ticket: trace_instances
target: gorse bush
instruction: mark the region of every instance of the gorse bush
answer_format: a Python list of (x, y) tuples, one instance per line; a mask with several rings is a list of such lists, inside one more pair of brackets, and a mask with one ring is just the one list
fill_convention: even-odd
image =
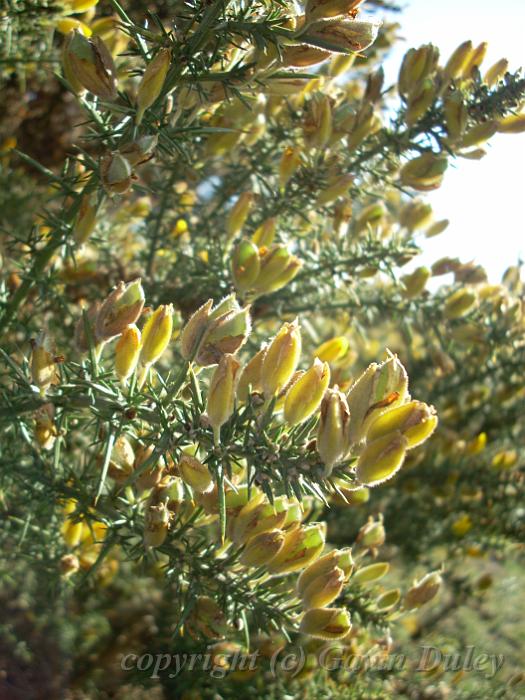
[[(459, 607), (475, 607), (494, 576), (478, 567), (469, 573), (464, 561), (503, 561), (517, 554), (523, 534), (524, 289), (519, 266), (509, 266), (500, 285), (491, 283), (481, 266), (449, 256), (428, 267), (412, 264), (426, 238), (442, 234), (449, 221), (436, 219), (423, 194), (439, 187), (454, 159), (481, 159), (492, 135), (525, 131), (525, 80), (503, 60), (485, 68), (486, 44), (463, 43), (445, 59), (431, 43), (405, 52), (396, 85), (386, 84), (381, 63), (398, 36), (393, 6), (359, 0), (310, 0), (303, 6), (285, 2), (99, 3), (70, 0), (62, 4), (12, 2), (3, 13), (2, 92), (8, 109), (1, 119), (1, 421), (2, 594), (8, 612), (0, 631), (8, 698), (245, 697), (445, 698), (449, 692), (447, 666), (437, 663), (420, 673), (394, 660), (427, 634)], [(495, 693), (494, 686), (460, 686), (458, 698)], [(504, 693), (511, 697), (521, 677), (506, 669)]]

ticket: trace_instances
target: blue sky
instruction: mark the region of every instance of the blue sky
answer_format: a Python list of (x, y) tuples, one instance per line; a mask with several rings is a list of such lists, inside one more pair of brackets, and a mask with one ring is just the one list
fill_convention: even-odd
[[(457, 256), (465, 261), (474, 259), (486, 268), (491, 281), (498, 281), (508, 265), (515, 263), (520, 255), (525, 259), (525, 134), (515, 135), (498, 135), (492, 140), (485, 158), (480, 161), (456, 160), (448, 170), (442, 187), (428, 196), (437, 218), (448, 218), (451, 222), (447, 230), (439, 236), (424, 242), (424, 254), (417, 259), (417, 264), (428, 264), (445, 255)], [(388, 85), (396, 80), (399, 66), (403, 55), (408, 48), (431, 42), (439, 47), (443, 62), (463, 40), (470, 39), (476, 44), (488, 40), (489, 48), (481, 72), (502, 57), (509, 59), (511, 71), (525, 66), (525, 0), (499, 0), (493, 3), (486, 0), (408, 0), (399, 21), (402, 26), (400, 35), (405, 38), (392, 52), (384, 66)]]

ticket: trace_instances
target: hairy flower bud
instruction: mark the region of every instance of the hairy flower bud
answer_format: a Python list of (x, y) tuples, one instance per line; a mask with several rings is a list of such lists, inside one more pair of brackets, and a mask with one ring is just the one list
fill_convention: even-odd
[(198, 596), (186, 622), (186, 628), (193, 637), (203, 636), (212, 639), (223, 638), (230, 631), (224, 613), (217, 603), (211, 598), (207, 596)]
[(307, 611), (304, 615), (300, 624), (299, 632), (312, 637), (326, 640), (337, 639), (341, 639), (347, 636), (352, 627), (349, 614), (345, 609), (337, 608), (314, 608)]
[(312, 415), (320, 405), (325, 392), (328, 387), (330, 380), (330, 370), (327, 362), (323, 363), (316, 358), (312, 367), (305, 372), (292, 386), (287, 392), (284, 405), (284, 419), (293, 426), (304, 421)]
[(141, 345), (141, 333), (135, 324), (130, 324), (122, 333), (115, 347), (115, 372), (121, 381), (125, 382), (135, 369), (140, 355)]
[(282, 548), (274, 558), (268, 563), (268, 570), (272, 575), (285, 574), (300, 570), (304, 568), (318, 557), (324, 547), (325, 541), (325, 527), (319, 523), (304, 526), (298, 524), (286, 530), (284, 543)]
[(401, 183), (418, 191), (430, 191), (438, 188), (441, 184), (445, 172), (448, 166), (447, 158), (443, 156), (437, 156), (432, 153), (426, 153), (409, 161), (401, 168), (400, 175)]
[(273, 243), (276, 233), (276, 227), (277, 221), (275, 217), (271, 217), (264, 220), (262, 224), (257, 228), (252, 237), (252, 242), (259, 247), (268, 247)]
[(248, 216), (253, 205), (255, 194), (252, 192), (245, 192), (240, 195), (230, 211), (227, 220), (226, 225), (227, 241), (230, 241), (236, 237), (241, 230)]
[(469, 313), (475, 305), (477, 301), (477, 295), (475, 291), (470, 289), (462, 288), (454, 292), (446, 299), (443, 312), (445, 317), (449, 320), (460, 318)]
[(367, 523), (360, 528), (356, 540), (357, 543), (366, 548), (373, 548), (381, 546), (385, 540), (385, 531), (381, 515), (377, 521), (370, 517)]
[(405, 458), (408, 441), (401, 433), (395, 431), (366, 444), (358, 459), (356, 470), (356, 476), (360, 483), (367, 486), (374, 486), (382, 483), (393, 477), (401, 468)]
[(468, 62), (473, 50), (473, 46), (472, 41), (468, 40), (458, 46), (451, 55), (444, 67), (444, 75), (447, 80), (453, 80), (460, 76), (463, 73), (464, 69)]
[(354, 180), (353, 176), (348, 174), (349, 175), (343, 175), (339, 177), (331, 184), (320, 192), (316, 200), (317, 204), (321, 206), (329, 204), (336, 200), (338, 198), (346, 194), (350, 188)]
[(444, 98), (444, 111), (445, 123), (449, 137), (453, 140), (459, 139), (463, 133), (465, 129), (468, 117), (468, 110), (462, 95), (460, 91), (455, 91)]
[(258, 277), (252, 285), (253, 293), (257, 296), (270, 293), (282, 288), (292, 280), (298, 273), (302, 265), (298, 258), (291, 254), (285, 246), (276, 245), (267, 250), (263, 250), (260, 256), (260, 271)]
[(288, 505), (286, 497), (281, 497), (275, 500), (273, 504), (267, 503), (258, 503), (257, 500), (251, 500), (242, 508), (233, 520), (231, 527), (231, 539), (237, 543), (242, 543), (247, 541), (251, 537), (263, 532), (282, 528), (285, 523)]
[(508, 69), (509, 65), (509, 61), (503, 58), (498, 61), (489, 68), (485, 74), (482, 81), (490, 87), (492, 87), (498, 83), (500, 79), (504, 76)]
[(350, 445), (348, 432), (351, 415), (346, 398), (337, 386), (332, 389), (327, 389), (321, 404), (320, 416), (317, 433), (317, 450), (325, 466), (325, 474), (329, 476), (334, 465), (346, 457)]
[(114, 152), (103, 157), (100, 162), (100, 171), (102, 183), (108, 194), (124, 194), (130, 189), (132, 182), (132, 173), (130, 163), (118, 152)]
[(46, 332), (42, 331), (32, 343), (31, 366), (31, 373), (32, 381), (39, 389), (41, 396), (44, 396), (48, 388), (57, 381), (58, 377), (55, 359), (50, 338)]
[(373, 441), (394, 432), (399, 431), (407, 440), (406, 449), (411, 449), (423, 443), (435, 430), (438, 421), (434, 407), (419, 401), (411, 401), (400, 406), (388, 410), (374, 420), (367, 433), (367, 441)]
[(506, 117), (499, 119), (497, 123), (497, 129), (498, 133), (508, 133), (512, 134), (523, 133), (525, 130), (525, 113), (516, 114), (512, 114)]
[(240, 364), (236, 358), (230, 354), (223, 355), (212, 376), (208, 392), (206, 411), (208, 419), (214, 430), (218, 430), (230, 417), (233, 413), (237, 378)]
[(406, 117), (406, 122), (408, 126), (412, 126), (418, 122), (426, 113), (433, 103), (437, 92), (436, 86), (434, 80), (427, 78), (421, 82), (417, 90), (412, 91), (409, 96)]
[(373, 44), (377, 37), (380, 26), (379, 22), (348, 20), (337, 20), (320, 21), (309, 25), (304, 33), (300, 34), (300, 40), (304, 42), (328, 51), (343, 53), (361, 52)]
[(261, 349), (253, 356), (243, 369), (240, 375), (237, 387), (237, 396), (239, 400), (243, 401), (247, 400), (250, 386), (252, 392), (262, 392), (261, 369), (267, 345), (263, 345)]
[(141, 364), (148, 367), (157, 362), (166, 349), (171, 338), (173, 327), (173, 307), (171, 303), (170, 305), (161, 305), (150, 315), (145, 324), (142, 331), (142, 345), (140, 359)]
[(375, 582), (384, 577), (388, 573), (390, 566), (387, 562), (379, 562), (362, 567), (352, 575), (352, 581), (361, 585), (364, 584)]
[(209, 319), (214, 300), (210, 299), (206, 302), (194, 312), (182, 330), (180, 338), (181, 342), (181, 354), (185, 360), (194, 359), (202, 342), (205, 333), (209, 325)]
[(67, 67), (85, 89), (103, 100), (114, 100), (117, 95), (117, 81), (115, 65), (108, 49), (100, 37), (96, 36), (88, 39), (81, 33), (75, 30), (68, 36), (64, 49), (64, 54), (66, 58)]
[(419, 267), (411, 273), (402, 277), (401, 280), (404, 287), (403, 294), (406, 298), (411, 299), (420, 295), (424, 289), (428, 280), (431, 276), (431, 272), (429, 268), (425, 267)]
[(338, 17), (346, 17), (350, 14), (356, 11), (359, 6), (365, 1), (363, 0), (308, 0), (305, 6), (306, 23), (308, 24), (314, 21), (325, 19), (332, 19)]
[(143, 75), (137, 91), (137, 104), (136, 125), (140, 124), (145, 111), (153, 104), (160, 94), (171, 62), (171, 51), (166, 48), (162, 48), (148, 65)]
[(98, 198), (96, 192), (84, 194), (81, 199), (79, 208), (73, 228), (73, 237), (76, 243), (81, 245), (87, 241), (94, 229), (96, 224), (96, 218), (98, 207)]
[(261, 369), (261, 382), (264, 394), (268, 398), (275, 396), (286, 386), (292, 377), (297, 367), (301, 352), (301, 336), (298, 323), (295, 319), (292, 323), (284, 323), (267, 348), (263, 358)]
[(417, 49), (412, 48), (408, 50), (403, 59), (400, 69), (398, 79), (398, 91), (401, 96), (405, 98), (418, 88), (421, 82), (431, 75), (435, 71), (439, 57), (439, 50), (431, 44), (421, 46)]
[(297, 147), (287, 147), (284, 151), (279, 164), (279, 187), (282, 193), (285, 189), (287, 184), (300, 165), (301, 159), (301, 150)]
[(369, 426), (374, 419), (389, 408), (402, 404), (408, 393), (408, 376), (404, 367), (396, 356), (391, 355), (388, 359), (380, 364), (373, 363), (365, 370), (348, 391), (347, 397), (351, 418), (349, 433), (350, 444), (359, 443), (365, 436)]
[(231, 266), (233, 279), (236, 289), (242, 292), (249, 290), (258, 278), (260, 270), (260, 263), (259, 250), (256, 244), (247, 239), (243, 239), (238, 243), (233, 252), (231, 260)]
[(344, 357), (347, 353), (349, 349), (349, 340), (344, 336), (337, 336), (326, 341), (316, 348), (313, 354), (321, 361), (331, 363), (336, 362)]
[(170, 514), (165, 504), (150, 503), (146, 505), (144, 516), (144, 532), (143, 539), (145, 547), (157, 547), (163, 544), (167, 536), (170, 518)]
[[(218, 363), (225, 354), (235, 354), (246, 341), (251, 331), (250, 307), (240, 308), (233, 295), (225, 300), (210, 312), (208, 326), (200, 344), (196, 359), (197, 364), (204, 366)], [(231, 299), (232, 305), (224, 304)]]
[(154, 152), (158, 142), (158, 135), (144, 135), (131, 142), (125, 144), (118, 149), (120, 153), (132, 167), (139, 165), (146, 162), (152, 158)]
[(183, 454), (177, 465), (180, 475), (184, 482), (190, 486), (194, 492), (202, 494), (210, 491), (213, 486), (213, 478), (207, 466), (203, 464), (196, 458), (188, 454)]
[(239, 559), (240, 563), (246, 566), (260, 567), (266, 564), (278, 554), (282, 547), (285, 539), (285, 533), (279, 530), (270, 530), (272, 531), (259, 533), (249, 539), (243, 552)]
[(418, 608), (433, 599), (439, 591), (442, 585), (442, 579), (439, 572), (430, 572), (418, 581), (413, 584), (406, 594), (404, 600), (404, 607), (408, 610)]
[(95, 333), (97, 340), (105, 342), (121, 334), (127, 326), (136, 323), (144, 307), (145, 298), (140, 278), (126, 284), (121, 281), (103, 303), (98, 312), (95, 324)]

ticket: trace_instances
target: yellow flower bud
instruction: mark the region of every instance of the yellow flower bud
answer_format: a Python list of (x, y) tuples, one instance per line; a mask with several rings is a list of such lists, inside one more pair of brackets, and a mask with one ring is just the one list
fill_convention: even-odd
[(260, 256), (260, 271), (258, 276), (252, 286), (253, 293), (257, 296), (270, 293), (282, 288), (292, 280), (300, 270), (302, 263), (293, 255), (289, 251), (285, 246), (276, 245), (268, 250), (263, 250)]
[(93, 192), (82, 196), (78, 213), (73, 228), (73, 235), (75, 242), (81, 245), (86, 242), (95, 228), (96, 222), (96, 216), (98, 208), (97, 199), (97, 194)]
[(200, 494), (208, 492), (213, 488), (213, 478), (207, 467), (196, 458), (188, 454), (183, 454), (177, 466), (181, 477), (195, 492)]
[(360, 483), (369, 486), (374, 486), (382, 483), (393, 477), (401, 468), (405, 458), (407, 446), (407, 439), (400, 433), (389, 433), (367, 444), (358, 458), (356, 470), (356, 476)]
[(332, 19), (338, 17), (346, 17), (360, 6), (365, 0), (308, 0), (305, 7), (306, 22), (310, 23), (317, 20), (326, 19)]
[(278, 530), (270, 530), (272, 531), (260, 533), (249, 539), (243, 552), (239, 559), (240, 563), (246, 566), (260, 567), (268, 563), (282, 548), (285, 538), (285, 534)]
[(448, 95), (444, 100), (444, 110), (445, 124), (450, 138), (456, 140), (460, 138), (465, 129), (468, 117), (468, 111), (461, 92), (457, 91)]
[(117, 87), (116, 68), (110, 53), (103, 41), (97, 36), (88, 39), (75, 29), (67, 38), (64, 50), (68, 67), (85, 89), (103, 100), (114, 100), (117, 95)]
[(46, 332), (42, 331), (32, 343), (31, 366), (31, 373), (32, 381), (39, 389), (41, 396), (44, 396), (48, 388), (58, 380), (57, 368), (50, 338)]
[(324, 547), (325, 541), (325, 529), (321, 523), (304, 526), (300, 525), (293, 526), (285, 532), (285, 538), (284, 543), (281, 549), (273, 559), (268, 563), (268, 570), (272, 575), (285, 574), (300, 570), (304, 568), (318, 557)]
[(429, 224), (432, 219), (432, 208), (430, 204), (419, 200), (414, 200), (410, 202), (401, 210), (399, 219), (401, 224), (411, 231), (415, 231), (419, 229), (424, 228)]
[(473, 46), (472, 41), (468, 40), (459, 45), (451, 55), (444, 68), (444, 75), (446, 80), (453, 80), (460, 76), (463, 72), (473, 52)]
[(379, 562), (360, 568), (357, 572), (353, 574), (352, 581), (361, 585), (369, 583), (375, 582), (384, 577), (388, 572), (390, 567), (387, 562)]
[(333, 363), (343, 358), (347, 353), (349, 349), (349, 340), (344, 336), (338, 336), (326, 341), (316, 348), (313, 355), (318, 358), (320, 361)]
[(303, 134), (305, 143), (308, 148), (314, 148), (321, 149), (325, 147), (331, 137), (333, 129), (332, 103), (327, 95), (317, 95), (309, 101), (306, 108), (303, 123)]
[(474, 290), (463, 288), (459, 289), (448, 297), (445, 302), (443, 311), (445, 318), (451, 320), (463, 317), (470, 312), (477, 302), (477, 295)]
[(301, 336), (298, 323), (295, 319), (292, 323), (284, 323), (267, 348), (262, 361), (261, 372), (261, 382), (265, 398), (271, 398), (281, 391), (289, 382), (297, 367), (301, 352)]
[(321, 191), (318, 196), (316, 201), (318, 205), (323, 206), (331, 203), (348, 192), (353, 182), (353, 176), (348, 174), (349, 175), (343, 175), (338, 178), (329, 186)]
[(319, 64), (329, 59), (332, 54), (331, 52), (306, 44), (284, 45), (281, 50), (282, 54), (282, 65), (285, 67), (306, 67)]
[(437, 156), (432, 153), (426, 153), (409, 161), (401, 168), (400, 175), (401, 183), (418, 191), (430, 191), (438, 188), (441, 184), (443, 177), (448, 165), (447, 157), (443, 156)]
[(448, 226), (450, 221), (447, 219), (437, 221), (430, 226), (427, 230), (425, 235), (428, 238), (441, 234)]
[(367, 441), (373, 441), (394, 432), (399, 431), (407, 440), (406, 449), (411, 449), (423, 443), (435, 430), (438, 420), (434, 408), (420, 401), (411, 401), (403, 405), (388, 410), (374, 420), (367, 433)]
[(381, 546), (385, 540), (385, 531), (382, 519), (381, 515), (379, 520), (375, 521), (371, 516), (367, 523), (361, 527), (356, 538), (356, 542), (361, 544), (364, 548), (373, 548)]
[(360, 53), (373, 44), (377, 37), (381, 24), (377, 22), (352, 20), (339, 20), (333, 21), (323, 21), (311, 24), (306, 29), (300, 36), (301, 41), (329, 51), (344, 53), (356, 52)]
[(205, 333), (209, 325), (209, 319), (214, 300), (210, 299), (206, 302), (194, 312), (182, 330), (180, 338), (181, 342), (181, 351), (182, 357), (186, 360), (194, 359), (202, 342)]
[(333, 501), (339, 505), (344, 506), (358, 506), (369, 501), (369, 489), (365, 487), (355, 488), (356, 487), (349, 488), (346, 482), (336, 478), (335, 482), (337, 486), (337, 490), (332, 497)]
[(349, 432), (349, 439), (351, 444), (360, 442), (365, 436), (369, 426), (374, 419), (389, 408), (402, 404), (408, 392), (408, 376), (404, 367), (397, 357), (391, 355), (387, 360), (380, 364), (372, 363), (362, 374), (351, 387), (347, 395), (348, 405), (351, 417)]
[(142, 333), (142, 345), (140, 357), (141, 364), (148, 367), (157, 362), (166, 349), (171, 338), (173, 326), (173, 307), (171, 303), (168, 305), (161, 305), (150, 315), (145, 324)]
[(252, 240), (255, 245), (259, 247), (269, 247), (273, 242), (276, 232), (276, 225), (277, 221), (275, 217), (272, 217), (267, 219), (257, 228), (252, 237)]
[(427, 78), (421, 82), (417, 90), (412, 91), (409, 96), (406, 117), (406, 122), (408, 126), (412, 126), (418, 122), (426, 113), (433, 103), (437, 92), (436, 86), (434, 80)]
[(236, 237), (241, 230), (248, 216), (253, 205), (255, 194), (252, 192), (244, 192), (239, 197), (231, 209), (228, 216), (226, 224), (227, 241), (230, 241)]
[(387, 591), (379, 596), (376, 602), (376, 607), (383, 612), (390, 610), (396, 606), (399, 601), (401, 597), (401, 592), (398, 588)]
[(335, 639), (341, 639), (347, 636), (352, 627), (349, 614), (345, 609), (335, 608), (314, 608), (307, 611), (304, 615), (300, 624), (299, 632), (312, 637), (326, 640)]
[(143, 540), (146, 547), (157, 547), (163, 544), (167, 536), (170, 518), (170, 514), (165, 504), (152, 504), (146, 506), (144, 517), (145, 524)]
[(411, 299), (420, 295), (424, 289), (428, 280), (431, 276), (431, 272), (429, 268), (425, 267), (419, 267), (410, 274), (403, 276), (401, 280), (404, 286), (403, 294), (406, 298)]
[(263, 360), (266, 350), (266, 345), (263, 346), (244, 367), (240, 375), (237, 390), (237, 396), (239, 400), (246, 401), (248, 397), (249, 386), (252, 392), (262, 392), (261, 372)]
[(199, 596), (196, 600), (195, 604), (186, 621), (186, 628), (190, 635), (194, 637), (202, 636), (213, 639), (222, 638), (231, 631), (228, 625), (223, 611), (212, 598), (205, 596)]
[[(125, 435), (121, 435), (116, 440), (111, 453), (108, 471), (108, 475), (117, 482), (124, 482), (132, 473), (135, 466), (135, 454), (132, 446), (129, 440)], [(102, 458), (100, 458), (99, 462), (102, 462)]]
[(218, 363), (223, 354), (235, 354), (246, 341), (251, 331), (250, 307), (241, 308), (237, 302), (233, 294), (223, 300), (210, 314), (207, 328), (200, 344), (196, 358), (197, 364), (204, 366)]
[(327, 389), (321, 404), (320, 416), (317, 433), (317, 450), (325, 466), (325, 474), (329, 476), (334, 465), (346, 457), (350, 445), (348, 429), (351, 416), (346, 398), (337, 386), (332, 389)]
[(355, 225), (358, 232), (368, 229), (371, 227), (378, 227), (382, 222), (387, 214), (387, 210), (382, 202), (377, 202), (366, 207), (361, 211)]
[(468, 148), (479, 145), (486, 142), (489, 139), (498, 131), (498, 121), (493, 120), (478, 124), (467, 131), (463, 136), (459, 144), (460, 148)]
[(102, 183), (108, 194), (124, 194), (130, 189), (132, 182), (132, 173), (130, 163), (120, 153), (116, 152), (107, 155), (102, 158), (100, 162), (100, 171)]
[(171, 62), (171, 51), (166, 48), (162, 48), (148, 65), (143, 75), (138, 88), (137, 97), (137, 104), (136, 125), (140, 124), (145, 111), (154, 103), (160, 94), (166, 78)]
[(97, 340), (105, 342), (121, 334), (128, 326), (136, 322), (143, 310), (145, 299), (140, 278), (126, 284), (121, 281), (103, 303), (98, 312), (95, 324), (95, 335)]
[(521, 113), (519, 114), (513, 114), (506, 117), (498, 120), (498, 124), (497, 129), (498, 133), (509, 133), (513, 134), (525, 132), (525, 113)]
[(133, 324), (124, 329), (115, 347), (115, 372), (121, 381), (125, 382), (135, 369), (140, 355), (141, 345), (141, 334), (137, 326)]
[[(282, 155), (279, 166), (279, 187), (282, 193), (285, 189), (287, 184), (300, 165), (301, 159), (301, 150), (297, 147), (287, 147)], [(268, 243), (257, 243), (260, 245), (268, 245)]]
[(237, 543), (242, 543), (247, 541), (251, 537), (261, 533), (276, 529), (282, 528), (286, 519), (287, 510), (288, 504), (286, 498), (280, 497), (274, 501), (273, 505), (269, 503), (258, 503), (257, 500), (252, 500), (242, 507), (230, 526), (232, 540)]
[(508, 60), (503, 58), (498, 61), (488, 69), (484, 76), (483, 81), (486, 84), (491, 87), (498, 83), (500, 79), (504, 76), (508, 69), (509, 64)]
[(244, 292), (251, 288), (259, 275), (260, 269), (260, 265), (259, 250), (256, 244), (249, 240), (245, 239), (238, 243), (233, 252), (231, 261), (232, 275), (235, 286), (240, 292)]
[(316, 358), (312, 367), (305, 372), (292, 386), (289, 390), (286, 395), (284, 406), (284, 419), (293, 426), (304, 421), (312, 415), (320, 405), (325, 392), (329, 384), (330, 378), (330, 370), (327, 362), (323, 363)]
[(207, 406), (206, 410), (208, 419), (214, 430), (218, 430), (232, 415), (234, 408), (235, 393), (237, 376), (240, 366), (238, 360), (231, 354), (223, 355), (212, 376), (208, 392)]
[(477, 47), (473, 49), (462, 71), (462, 76), (466, 78), (472, 77), (473, 71), (479, 68), (485, 57), (488, 47), (488, 42), (481, 42)]
[(54, 417), (54, 406), (51, 404), (46, 404), (37, 410), (35, 417), (35, 424), (34, 433), (36, 441), (41, 448), (47, 451), (52, 449), (59, 433), (53, 419)]
[(331, 569), (321, 574), (312, 581), (303, 592), (301, 596), (304, 608), (308, 609), (315, 608), (320, 608), (330, 604), (338, 597), (342, 590), (344, 584), (345, 578), (343, 571), (338, 566)]
[(408, 610), (418, 608), (433, 599), (439, 591), (442, 585), (442, 579), (439, 572), (430, 572), (418, 581), (413, 584), (406, 594), (404, 600), (404, 607)]
[(421, 46), (417, 49), (409, 49), (405, 55), (402, 62), (398, 78), (398, 92), (403, 97), (408, 96), (412, 91), (418, 87), (421, 81), (428, 77), (435, 71), (439, 57), (439, 50), (431, 44)]

